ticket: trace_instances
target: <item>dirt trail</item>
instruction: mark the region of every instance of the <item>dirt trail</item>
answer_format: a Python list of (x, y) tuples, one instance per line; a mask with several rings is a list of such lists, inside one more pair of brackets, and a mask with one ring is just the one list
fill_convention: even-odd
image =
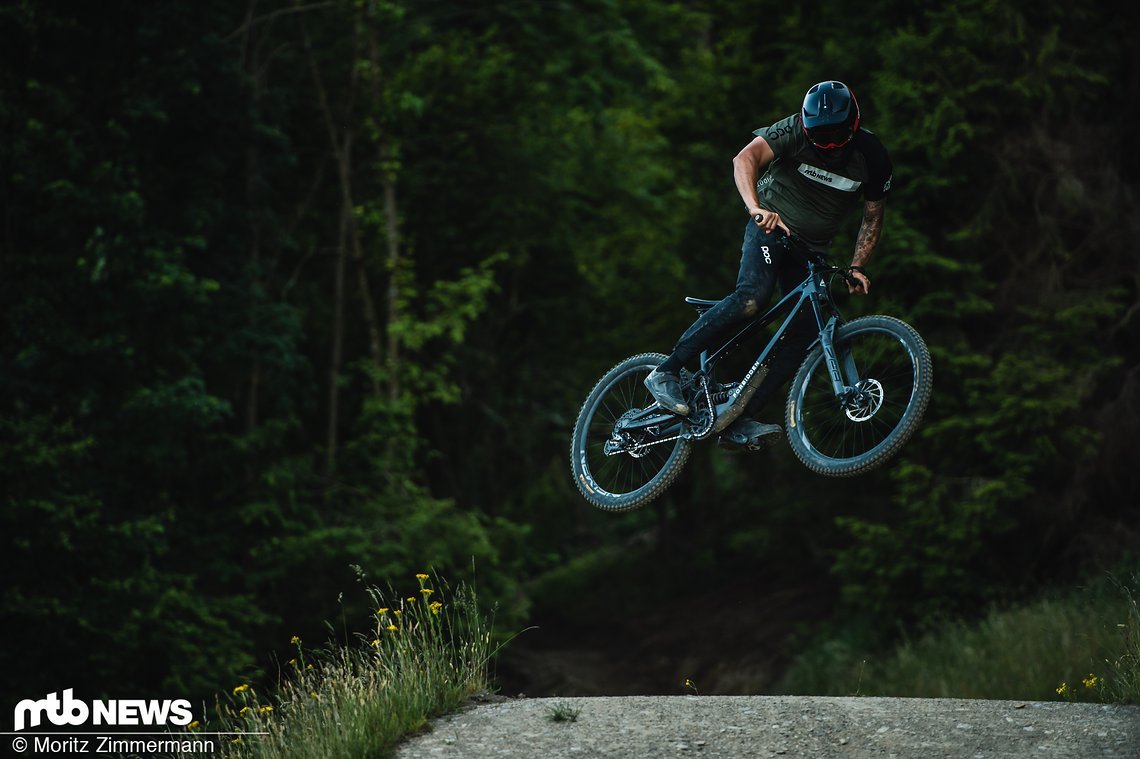
[[(1140, 757), (1140, 707), (1086, 704), (972, 700), (766, 696), (629, 696), (515, 699), (479, 705), (436, 721), (431, 730), (406, 742), (397, 753), (398, 759), (505, 757), (556, 759), (563, 757), (620, 757), (624, 759), (657, 759), (663, 757), (916, 757), (927, 759), (1054, 757)], [(555, 722), (549, 718), (556, 705), (578, 711), (575, 721)]]

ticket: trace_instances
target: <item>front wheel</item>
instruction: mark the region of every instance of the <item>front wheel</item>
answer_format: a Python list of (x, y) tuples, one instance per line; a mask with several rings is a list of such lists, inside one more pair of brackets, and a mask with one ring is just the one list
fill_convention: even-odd
[(638, 431), (636, 435), (624, 432), (619, 422), (644, 409), (655, 407), (656, 403), (643, 384), (645, 377), (667, 357), (661, 354), (649, 353), (631, 357), (614, 366), (598, 381), (581, 408), (573, 432), (570, 456), (573, 479), (584, 498), (595, 507), (612, 512), (628, 511), (643, 506), (661, 494), (679, 474), (691, 451), (690, 441), (683, 436), (683, 424), (677, 417), (649, 432)]
[(836, 396), (821, 344), (812, 349), (793, 379), (786, 411), (787, 438), (795, 454), (808, 468), (820, 474), (837, 477), (854, 476), (871, 470), (893, 457), (915, 432), (926, 410), (932, 390), (932, 363), (928, 348), (917, 331), (903, 321), (888, 316), (867, 316), (838, 327), (834, 341), (839, 370), (854, 391), (843, 401)]

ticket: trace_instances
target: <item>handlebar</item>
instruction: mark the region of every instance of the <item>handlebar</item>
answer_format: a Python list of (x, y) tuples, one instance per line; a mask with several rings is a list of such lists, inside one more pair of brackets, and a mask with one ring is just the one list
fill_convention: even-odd
[(865, 267), (856, 265), (841, 267), (832, 266), (827, 260), (825, 254), (812, 248), (804, 239), (794, 234), (785, 234), (792, 249), (798, 249), (814, 268), (824, 273), (841, 275), (847, 284), (852, 286), (861, 287), (861, 283), (851, 275), (853, 271), (867, 276)]
[(841, 267), (832, 266), (822, 259), (813, 259), (812, 262), (815, 266), (816, 271), (823, 273), (840, 275), (848, 285), (861, 289), (863, 284), (851, 274), (858, 271), (862, 275), (867, 276), (865, 267), (856, 265)]

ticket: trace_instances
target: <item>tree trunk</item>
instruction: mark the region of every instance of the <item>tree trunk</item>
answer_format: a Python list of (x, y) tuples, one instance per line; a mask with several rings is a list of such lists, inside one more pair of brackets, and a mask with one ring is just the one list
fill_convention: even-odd
[[(342, 203), (339, 228), (334, 280), (333, 307), (333, 329), (328, 382), (328, 420), (326, 440), (326, 470), (330, 473), (334, 470), (338, 443), (339, 390), (340, 370), (343, 358), (345, 268), (347, 255), (349, 229), (352, 222), (353, 208)], [(341, 145), (337, 163), (342, 176), (349, 170), (348, 162), (351, 155), (352, 134), (347, 132)]]
[[(385, 361), (389, 401), (394, 402), (398, 399), (400, 391), (400, 367), (399, 342), (394, 327), (399, 317), (399, 283), (398, 272), (401, 258), (396, 183), (398, 168), (397, 148), (389, 136), (382, 135), (379, 140), (379, 163), (383, 176), (383, 205), (386, 240), (388, 281), (387, 296), (386, 330), (387, 338)], [(380, 85), (380, 70), (379, 41), (373, 28), (369, 36), (369, 51), (371, 67), (371, 87), (372, 107), (377, 114), (383, 111), (383, 95)], [(379, 333), (374, 336), (376, 357), (379, 362)]]
[[(249, 323), (251, 334), (257, 334), (257, 301), (262, 290), (260, 276), (261, 238), (261, 223), (256, 188), (259, 157), (259, 151), (255, 144), (250, 143), (245, 152), (245, 196), (250, 234), (250, 246), (249, 253), (251, 274)], [(244, 65), (251, 78), (251, 109), (255, 119), (259, 111), (262, 83), (258, 52), (259, 48), (251, 22), (255, 12), (256, 0), (250, 0), (246, 18), (246, 31), (243, 47)], [(257, 426), (261, 370), (260, 359), (257, 350), (253, 349), (250, 357), (251, 365), (248, 380), (245, 427), (247, 435), (253, 433)]]
[[(339, 438), (339, 387), (341, 366), (343, 361), (345, 277), (347, 255), (354, 224), (353, 209), (351, 202), (351, 151), (353, 134), (346, 126), (342, 135), (338, 129), (305, 24), (301, 20), (300, 27), (306, 58), (309, 65), (331, 149), (337, 165), (342, 198), (334, 276), (333, 319), (328, 376), (326, 447), (326, 472), (334, 472)], [(354, 30), (354, 46), (349, 84), (342, 122), (347, 124), (353, 108), (358, 76), (356, 63), (359, 44), (359, 24)]]
[(385, 167), (384, 192), (384, 207), (387, 247), (387, 256), (389, 276), (387, 324), (387, 359), (389, 400), (394, 401), (399, 397), (400, 389), (399, 368), (399, 344), (394, 326), (399, 318), (399, 285), (397, 273), (400, 262), (400, 246), (396, 192), (396, 172), (387, 168), (395, 157), (390, 141), (385, 140), (381, 145), (381, 165)]
[[(334, 469), (338, 437), (339, 383), (343, 352), (345, 282), (347, 258), (350, 250), (354, 261), (360, 293), (362, 313), (369, 335), (370, 353), (374, 368), (370, 377), (373, 393), (379, 397), (381, 391), (378, 376), (382, 358), (380, 329), (369, 282), (359, 227), (356, 221), (352, 185), (351, 149), (353, 135), (347, 126), (339, 131), (311, 47), (310, 39), (302, 23), (304, 43), (329, 141), (336, 162), (342, 206), (339, 229), (334, 291), (334, 316), (332, 350), (330, 361), (328, 406), (329, 414), (326, 445), (326, 467), (330, 472)], [(348, 124), (357, 90), (359, 50), (363, 30), (359, 15), (354, 28), (351, 74), (342, 122)]]

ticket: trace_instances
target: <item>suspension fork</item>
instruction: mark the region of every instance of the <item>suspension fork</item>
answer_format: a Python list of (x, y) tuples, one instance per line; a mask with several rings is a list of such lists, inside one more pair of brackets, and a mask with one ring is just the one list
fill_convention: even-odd
[[(841, 368), (834, 341), (834, 335), (838, 320), (833, 314), (821, 330), (820, 335), (821, 347), (836, 397), (842, 399), (848, 397), (852, 389), (846, 382)], [(850, 362), (850, 355), (845, 359)], [(846, 367), (850, 370), (855, 367)]]
[(825, 359), (835, 395), (845, 407), (851, 398), (857, 393), (860, 374), (853, 355), (849, 350), (841, 354), (835, 344), (835, 331), (838, 324), (837, 316), (832, 316), (821, 330), (820, 335), (821, 348)]
[[(822, 288), (823, 282), (819, 279), (819, 286), (811, 296), (811, 305), (820, 329), (820, 343), (835, 395), (845, 406), (855, 392), (854, 385), (858, 382), (859, 374), (852, 354), (848, 350), (845, 355), (840, 356), (835, 344), (835, 333), (840, 320), (839, 314), (826, 297)], [(827, 316), (825, 321), (825, 304)]]

